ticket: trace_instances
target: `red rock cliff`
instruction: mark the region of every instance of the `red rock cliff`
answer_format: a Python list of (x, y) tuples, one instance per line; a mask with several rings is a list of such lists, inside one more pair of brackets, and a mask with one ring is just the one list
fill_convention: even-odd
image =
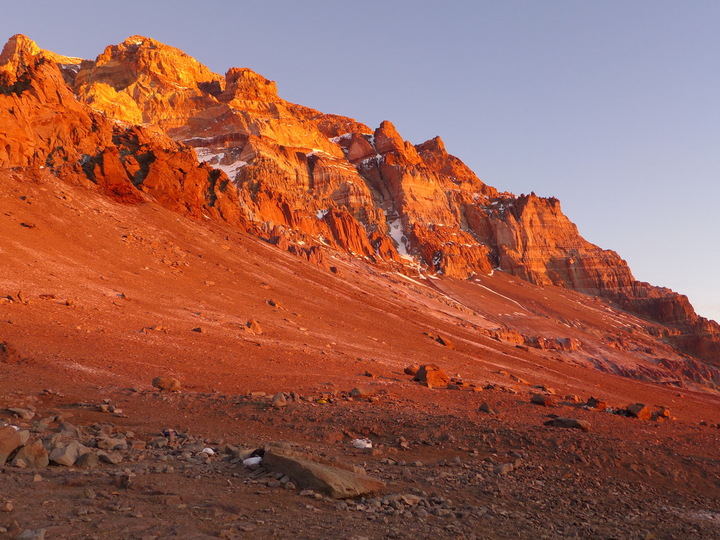
[(232, 68), (222, 77), (179, 50), (138, 35), (109, 47), (93, 61), (68, 58), (44, 51), (24, 36), (14, 36), (0, 55), (0, 124), (0, 167), (48, 167), (68, 180), (90, 182), (120, 200), (132, 203), (150, 198), (171, 209), (196, 217), (222, 218), (313, 260), (321, 261), (320, 250), (330, 246), (405, 272), (419, 265), (427, 271), (461, 279), (498, 268), (535, 284), (562, 286), (605, 299), (668, 327), (666, 337), (683, 350), (709, 362), (720, 363), (720, 326), (697, 316), (685, 297), (635, 280), (626, 263), (615, 252), (604, 250), (584, 240), (553, 198), (502, 193), (485, 184), (436, 138), (416, 146), (404, 140), (390, 121), (373, 130), (349, 118), (326, 114), (280, 99), (275, 83), (246, 68)]

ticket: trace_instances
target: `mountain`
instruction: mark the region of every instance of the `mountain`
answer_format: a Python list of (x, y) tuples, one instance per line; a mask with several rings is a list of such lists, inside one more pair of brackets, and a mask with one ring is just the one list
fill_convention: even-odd
[[(67, 182), (93, 187), (125, 205), (152, 202), (196, 219), (225, 222), (326, 268), (334, 252), (348, 253), (384, 271), (395, 271), (409, 276), (466, 280), (500, 271), (541, 287), (561, 287), (601, 299), (644, 320), (638, 329), (711, 367), (720, 365), (720, 325), (697, 315), (685, 296), (635, 280), (626, 262), (617, 254), (587, 242), (561, 210), (558, 199), (505, 193), (483, 183), (461, 160), (449, 154), (439, 136), (416, 146), (404, 140), (388, 120), (374, 130), (350, 118), (323, 113), (280, 99), (275, 83), (248, 69), (232, 68), (222, 77), (183, 52), (146, 37), (134, 36), (117, 45), (108, 46), (94, 61), (69, 58), (43, 50), (25, 36), (12, 36), (0, 56), (0, 125), (7, 126), (0, 134), (0, 167), (23, 171), (46, 170)], [(510, 322), (495, 330), (507, 336), (517, 331)]]
[(387, 121), (374, 130), (348, 118), (319, 112), (279, 99), (274, 83), (245, 68), (217, 75), (178, 50), (137, 35), (104, 51), (95, 61), (59, 56), (18, 35), (11, 38), (0, 56), (0, 472), (0, 535), (16, 538), (73, 537), (144, 538), (652, 538), (719, 538), (720, 474), (717, 446), (720, 377), (717, 324), (697, 317), (684, 297), (635, 280), (621, 257), (585, 241), (554, 199), (505, 193), (485, 184), (436, 138), (413, 146)]

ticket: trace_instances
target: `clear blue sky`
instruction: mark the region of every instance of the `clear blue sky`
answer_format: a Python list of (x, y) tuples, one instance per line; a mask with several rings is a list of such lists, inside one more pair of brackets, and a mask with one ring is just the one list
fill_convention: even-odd
[(231, 66), (249, 67), (277, 82), (281, 97), (328, 112), (348, 115), (375, 128), (384, 118), (392, 121), (404, 137), (415, 144), (440, 134), (448, 150), (465, 161), (483, 180), (501, 190), (559, 197), (566, 213), (589, 241), (616, 251), (629, 262), (636, 278), (686, 294), (700, 314), (720, 321), (720, 210), (720, 1), (631, 0), (562, 1), (540, 0), (439, 1), (405, 0), (323, 1), (215, 0), (209, 3), (156, 0), (109, 2), (39, 0), (8, 3), (0, 19), (0, 42), (17, 33), (26, 34), (44, 48), (66, 55), (95, 58), (106, 45), (117, 43), (134, 34), (146, 35), (182, 49), (221, 74)]

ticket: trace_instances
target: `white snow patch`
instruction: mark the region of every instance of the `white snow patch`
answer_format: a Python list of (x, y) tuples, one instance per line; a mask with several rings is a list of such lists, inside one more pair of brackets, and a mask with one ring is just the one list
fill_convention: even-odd
[(234, 182), (236, 181), (236, 177), (240, 170), (248, 164), (246, 161), (238, 160), (228, 164), (224, 164), (222, 163), (226, 156), (226, 152), (218, 153), (213, 153), (212, 150), (206, 147), (196, 147), (195, 150), (199, 161), (207, 163), (215, 169), (225, 172), (230, 179)]
[(387, 218), (388, 214), (385, 212), (387, 221), (389, 228), (389, 233), (391, 237), (395, 242), (397, 246), (397, 250), (399, 255), (404, 258), (412, 261), (413, 257), (407, 252), (407, 239), (403, 233), (402, 228), (402, 220), (398, 217), (391, 220)]
[(328, 139), (332, 142), (336, 144), (345, 139), (352, 137), (353, 133), (349, 132), (336, 137), (335, 137)]
[(414, 284), (422, 286), (424, 285), (420, 282), (403, 274), (396, 272), (395, 274), (402, 278)]

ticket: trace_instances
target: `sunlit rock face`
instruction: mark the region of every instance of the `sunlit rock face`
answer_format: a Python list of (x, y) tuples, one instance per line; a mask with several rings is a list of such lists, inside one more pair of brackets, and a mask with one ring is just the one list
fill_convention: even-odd
[(0, 63), (0, 167), (47, 168), (65, 180), (94, 186), (128, 205), (149, 200), (194, 218), (224, 220), (320, 264), (324, 249), (337, 249), (385, 268), (406, 273), (421, 271), (461, 279), (499, 269), (535, 284), (560, 286), (607, 299), (627, 310), (673, 327), (666, 337), (691, 355), (720, 364), (720, 326), (697, 316), (685, 297), (635, 280), (626, 263), (615, 252), (602, 249), (584, 240), (562, 211), (558, 199), (503, 193), (483, 183), (461, 160), (449, 154), (439, 136), (416, 146), (405, 140), (388, 120), (374, 130), (352, 119), (324, 113), (280, 99), (275, 83), (246, 68), (232, 68), (220, 76), (179, 50), (142, 36), (133, 36), (118, 45), (110, 45), (94, 60), (73, 59), (42, 50), (25, 36), (14, 36), (5, 44)]

